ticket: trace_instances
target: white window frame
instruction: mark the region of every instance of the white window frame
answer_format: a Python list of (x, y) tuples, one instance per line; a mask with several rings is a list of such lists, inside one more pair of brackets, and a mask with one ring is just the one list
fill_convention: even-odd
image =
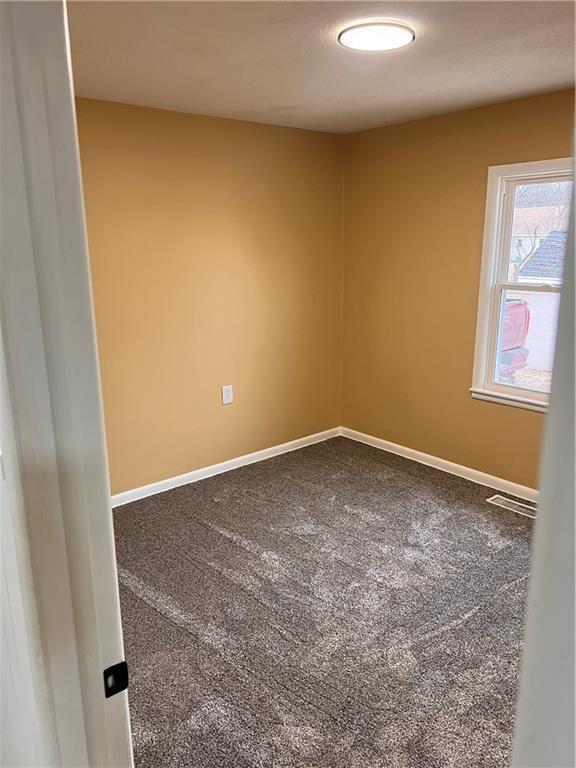
[(513, 283), (508, 281), (509, 255), (507, 245), (510, 239), (514, 200), (513, 189), (517, 184), (538, 180), (572, 180), (574, 176), (574, 158), (561, 158), (549, 160), (492, 166), (488, 171), (481, 279), (479, 293), (473, 379), (470, 391), (473, 398), (543, 412), (547, 409), (549, 395), (518, 387), (496, 383), (494, 373), (502, 292), (508, 290), (526, 290), (534, 292), (560, 293), (562, 284), (542, 283)]

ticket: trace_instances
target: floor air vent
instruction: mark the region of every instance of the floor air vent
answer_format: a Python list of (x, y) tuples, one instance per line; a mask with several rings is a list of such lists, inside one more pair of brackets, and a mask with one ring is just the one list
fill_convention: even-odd
[(521, 502), (511, 498), (497, 494), (487, 499), (487, 502), (521, 515), (535, 519), (537, 509), (536, 505), (529, 502)]

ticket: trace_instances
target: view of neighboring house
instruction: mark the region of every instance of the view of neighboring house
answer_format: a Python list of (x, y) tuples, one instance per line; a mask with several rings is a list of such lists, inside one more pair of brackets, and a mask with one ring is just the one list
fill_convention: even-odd
[(540, 243), (536, 250), (522, 263), (517, 274), (523, 281), (536, 283), (549, 282), (560, 283), (562, 279), (567, 240), (567, 231), (553, 230)]
[[(517, 385), (537, 391), (549, 392), (551, 385), (559, 295), (525, 290), (513, 294), (516, 301), (521, 300), (526, 304), (529, 310), (528, 332), (523, 344), (528, 353), (525, 364), (518, 370), (514, 371), (514, 379)], [(547, 234), (531, 254), (521, 262), (514, 265), (515, 279), (523, 284), (542, 284), (561, 285), (567, 241), (567, 231), (556, 229)]]
[[(560, 261), (558, 281), (562, 278), (562, 253), (565, 246), (572, 187), (572, 181), (555, 181), (545, 184), (523, 184), (518, 186), (515, 191), (510, 260), (510, 279), (514, 280), (521, 275), (536, 278), (531, 282), (537, 282), (540, 275), (535, 272), (537, 262), (531, 260), (550, 235), (558, 235), (555, 241), (546, 246), (546, 250), (540, 253), (540, 260), (545, 261), (549, 258), (553, 258), (552, 253), (555, 249)], [(531, 271), (521, 272), (530, 259), (532, 265)]]
[[(500, 336), (500, 351), (498, 374), (502, 382), (507, 383), (510, 376), (516, 385), (534, 391), (549, 392), (551, 384), (559, 294), (528, 290), (529, 285), (545, 284), (559, 287), (562, 282), (570, 203), (573, 186), (572, 180), (554, 180), (546, 182), (519, 183), (514, 189), (514, 202), (509, 259), (508, 280), (524, 286), (523, 290), (507, 292), (508, 313), (505, 317), (507, 331)], [(521, 345), (512, 349), (508, 346), (512, 319), (512, 302), (514, 302), (514, 318), (519, 319), (519, 301), (527, 314), (525, 325), (525, 335)], [(509, 362), (512, 355), (516, 363)]]

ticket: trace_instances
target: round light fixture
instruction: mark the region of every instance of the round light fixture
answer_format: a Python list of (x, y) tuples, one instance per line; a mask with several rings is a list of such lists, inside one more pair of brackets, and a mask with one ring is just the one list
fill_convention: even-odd
[(366, 51), (382, 51), (396, 49), (410, 44), (415, 38), (415, 32), (407, 25), (395, 22), (381, 21), (374, 21), (351, 26), (343, 30), (338, 36), (338, 40), (344, 47)]

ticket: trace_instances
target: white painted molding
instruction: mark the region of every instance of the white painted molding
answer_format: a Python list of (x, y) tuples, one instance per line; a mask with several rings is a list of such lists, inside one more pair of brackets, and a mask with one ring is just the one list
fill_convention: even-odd
[(340, 435), (340, 428), (336, 427), (331, 429), (310, 435), (285, 443), (238, 457), (216, 464), (201, 468), (167, 479), (138, 488), (117, 494), (112, 496), (112, 506), (117, 507), (153, 495), (250, 464), (265, 460), (281, 454), (287, 453)]
[(541, 413), (546, 413), (548, 408), (548, 402), (531, 400), (531, 399), (504, 394), (490, 390), (470, 388), (471, 397), (476, 399), (499, 404), (507, 406), (523, 408), (523, 409)]
[(330, 429), (216, 464), (201, 468), (170, 478), (112, 496), (112, 506), (116, 507), (219, 474), (250, 464), (261, 461), (339, 436), (345, 437), (435, 468), (496, 490), (535, 502), (538, 500), (538, 491), (434, 456), (344, 427), (336, 427)]
[[(0, 305), (4, 375), (12, 437), (4, 445), (5, 425), (2, 417), (2, 443), (11, 480), (20, 484), (21, 494), (12, 489), (8, 508), (17, 549), (10, 557), (27, 557), (32, 583), (25, 581), (24, 567), (9, 571), (11, 599), (23, 598), (28, 630), (37, 620), (39, 648), (33, 634), (9, 639), (14, 644), (9, 681), (27, 665), (29, 674), (21, 682), (23, 687), (32, 682), (33, 697), (6, 687), (2, 669), (2, 703), (9, 703), (10, 719), (1, 725), (10, 728), (9, 754), (2, 739), (0, 763), (13, 766), (97, 766), (101, 768), (133, 767), (127, 691), (105, 698), (103, 670), (124, 659), (110, 496), (76, 126), (66, 7), (64, 0), (45, 2), (0, 2), (1, 184), (0, 199), (2, 223)], [(23, 621), (2, 611), (2, 643)], [(4, 535), (5, 508), (2, 503), (2, 539)], [(8, 563), (2, 563), (3, 582)], [(18, 621), (5, 632), (5, 624)]]
[(537, 490), (467, 467), (409, 448), (372, 436), (342, 426), (339, 433), (343, 436), (409, 459), (457, 476), (487, 487), (534, 502), (538, 501), (539, 494)]

